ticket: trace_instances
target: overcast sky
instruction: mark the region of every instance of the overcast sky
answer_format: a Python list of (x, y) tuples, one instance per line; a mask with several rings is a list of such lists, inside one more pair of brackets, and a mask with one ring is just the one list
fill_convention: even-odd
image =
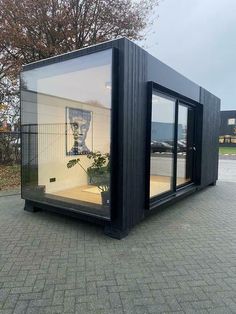
[(236, 109), (236, 0), (160, 0), (160, 4), (158, 8), (158, 13), (159, 17), (152, 27), (153, 32), (149, 32), (147, 40), (144, 47), (153, 55), (179, 72), (216, 95), (221, 99), (221, 110)]

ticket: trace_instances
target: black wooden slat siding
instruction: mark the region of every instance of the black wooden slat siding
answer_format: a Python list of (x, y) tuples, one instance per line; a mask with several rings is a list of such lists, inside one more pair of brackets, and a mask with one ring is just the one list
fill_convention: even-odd
[(220, 99), (213, 95), (205, 89), (201, 88), (200, 97), (200, 101), (203, 105), (203, 118), (202, 141), (202, 149), (201, 172), (201, 186), (203, 187), (213, 183), (217, 180), (218, 174), (218, 151), (220, 119)]
[(154, 57), (148, 54), (148, 81), (152, 81), (169, 89), (180, 94), (181, 95), (189, 98), (197, 102), (199, 101), (199, 86), (171, 68)]
[(126, 39), (125, 44), (125, 61), (124, 65), (125, 69), (124, 92), (124, 172), (124, 186), (127, 186), (124, 190), (124, 204), (127, 221), (127, 228), (130, 228), (143, 218), (144, 214), (144, 209), (145, 197), (144, 193), (145, 189), (145, 147), (146, 125), (146, 98), (147, 76), (147, 53), (142, 49)]

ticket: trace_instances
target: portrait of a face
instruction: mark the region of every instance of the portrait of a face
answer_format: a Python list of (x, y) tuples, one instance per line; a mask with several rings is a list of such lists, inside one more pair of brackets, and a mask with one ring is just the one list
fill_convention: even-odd
[[(68, 155), (80, 155), (87, 154), (92, 151), (90, 150), (92, 149), (91, 144), (91, 139), (88, 139), (88, 134), (90, 130), (92, 119), (92, 112), (90, 111), (79, 109), (71, 108), (67, 108), (67, 129), (68, 127), (67, 133), (67, 137), (69, 134), (70, 138), (67, 139), (67, 154)], [(72, 136), (72, 143), (70, 145), (68, 142), (68, 141), (71, 142), (71, 138)], [(68, 147), (69, 144), (71, 147)]]

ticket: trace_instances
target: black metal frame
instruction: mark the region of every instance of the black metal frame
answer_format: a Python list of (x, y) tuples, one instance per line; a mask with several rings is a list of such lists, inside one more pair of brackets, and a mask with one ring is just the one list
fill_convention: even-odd
[[(192, 162), (193, 166), (192, 173), (192, 180), (181, 185), (176, 186), (177, 164), (177, 143), (178, 121), (178, 114), (179, 104), (182, 104), (193, 109), (194, 111), (194, 147), (196, 144), (196, 106), (199, 105), (198, 103), (165, 87), (153, 82), (148, 82), (147, 105), (147, 123), (146, 146), (146, 169), (145, 174), (146, 180), (145, 201), (145, 209), (148, 210), (152, 209), (159, 205), (159, 203), (166, 199), (174, 197), (178, 191), (188, 188), (196, 184), (195, 177), (196, 179), (196, 151), (193, 156), (193, 160)], [(173, 173), (171, 177), (171, 190), (157, 195), (151, 198), (149, 197), (150, 189), (150, 160), (151, 150), (150, 146), (151, 138), (151, 129), (152, 101), (153, 93), (157, 92), (163, 95), (170, 98), (174, 98), (175, 102), (174, 140), (173, 161)]]

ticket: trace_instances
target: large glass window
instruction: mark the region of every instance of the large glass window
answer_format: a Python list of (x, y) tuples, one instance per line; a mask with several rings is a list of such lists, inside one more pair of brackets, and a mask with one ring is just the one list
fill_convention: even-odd
[(65, 204), (65, 207), (82, 210), (103, 217), (110, 217), (110, 155), (111, 133), (111, 98), (112, 76), (112, 49), (52, 64), (23, 72), (21, 77), (22, 129), (23, 196), (29, 199), (42, 201), (55, 204)]
[(159, 94), (154, 93), (152, 97), (152, 106), (151, 129), (151, 157), (150, 172), (150, 197), (156, 196), (160, 194), (168, 192), (172, 190), (173, 176), (174, 145), (175, 114), (175, 100), (171, 98), (165, 97)]

